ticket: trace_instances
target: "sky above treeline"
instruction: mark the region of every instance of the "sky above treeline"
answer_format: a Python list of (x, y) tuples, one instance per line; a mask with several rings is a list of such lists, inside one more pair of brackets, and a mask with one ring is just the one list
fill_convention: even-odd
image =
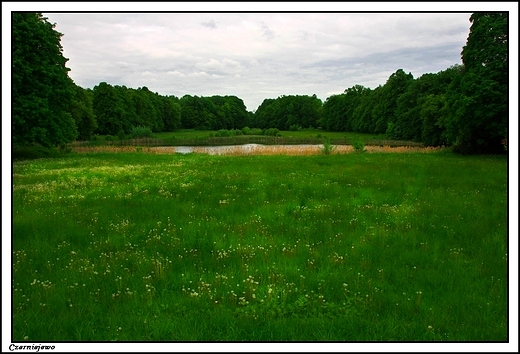
[(383, 85), (391, 74), (400, 69), (412, 73), (415, 79), (425, 73), (438, 72), (461, 62), (460, 54), (469, 33), (471, 13), (336, 13), (43, 13), (51, 23), (56, 23), (56, 30), (64, 35), (61, 40), (64, 56), (69, 59), (70, 77), (81, 87), (92, 88), (101, 82), (135, 88), (145, 86), (156, 93), (181, 97), (186, 94), (202, 96), (223, 95), (234, 95), (244, 100), (248, 110), (255, 111), (265, 98), (276, 98), (282, 95), (316, 95), (323, 100), (357, 84), (372, 88)]

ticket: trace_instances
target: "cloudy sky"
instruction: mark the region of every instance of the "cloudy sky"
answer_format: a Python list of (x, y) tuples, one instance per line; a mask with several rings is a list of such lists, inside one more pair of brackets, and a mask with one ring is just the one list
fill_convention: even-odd
[(56, 24), (56, 30), (64, 34), (61, 41), (72, 79), (80, 86), (91, 88), (102, 82), (135, 88), (145, 86), (162, 95), (174, 95), (180, 97), (186, 94), (203, 96), (220, 95), (234, 95), (243, 99), (248, 109), (253, 111), (267, 98), (275, 98), (281, 95), (316, 95), (323, 100), (357, 84), (373, 88), (385, 83), (389, 76), (400, 68), (418, 77), (425, 73), (436, 72), (461, 63), (460, 54), (469, 33), (471, 13), (187, 13), (61, 13), (43, 12), (49, 21)]

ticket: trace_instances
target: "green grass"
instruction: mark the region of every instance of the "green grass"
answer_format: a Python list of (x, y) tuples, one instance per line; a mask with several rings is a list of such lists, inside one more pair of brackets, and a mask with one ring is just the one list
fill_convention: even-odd
[(500, 156), (461, 156), (440, 152), (425, 154), (357, 154), (304, 156), (257, 156), (159, 155), (135, 153), (79, 155), (15, 162), (13, 166), (13, 311), (13, 341), (62, 341), (507, 341), (507, 159)]
[[(322, 137), (325, 136), (329, 138), (360, 138), (365, 140), (372, 139), (388, 139), (385, 135), (368, 134), (349, 132), (332, 132), (314, 129), (316, 130), (287, 131), (280, 131), (280, 134), (284, 137), (307, 138), (314, 138), (318, 136)], [(159, 139), (170, 139), (174, 136), (177, 139), (186, 139), (209, 138), (211, 134), (215, 134), (217, 131), (207, 130), (182, 129), (174, 132), (166, 132), (154, 133), (154, 136)]]
[[(388, 136), (384, 135), (369, 134), (350, 132), (333, 132), (315, 129), (313, 130), (289, 131), (280, 131), (281, 136), (285, 138), (312, 139), (321, 139), (325, 138), (334, 139), (348, 139), (352, 140), (359, 139), (364, 141), (377, 140), (388, 140)], [(214, 136), (217, 131), (211, 130), (182, 129), (174, 132), (160, 132), (152, 134), (154, 138), (169, 141), (173, 139), (178, 140), (203, 140)], [(98, 142), (104, 142), (106, 137), (107, 136), (102, 135), (97, 136)], [(118, 139), (111, 137), (117, 141)]]

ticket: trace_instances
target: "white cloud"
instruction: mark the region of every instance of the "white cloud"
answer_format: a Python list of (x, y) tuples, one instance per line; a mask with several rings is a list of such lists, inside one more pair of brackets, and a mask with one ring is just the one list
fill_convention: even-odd
[(178, 71), (169, 71), (165, 74), (172, 76), (177, 77), (185, 77), (186, 75)]
[(188, 75), (188, 76), (195, 77), (206, 77), (210, 76), (205, 72), (202, 71), (198, 72), (194, 72)]
[(147, 70), (147, 71), (142, 72), (141, 75), (142, 76), (146, 77), (150, 77), (155, 78), (157, 75), (154, 73)]
[(401, 68), (417, 77), (426, 72), (437, 72), (460, 62), (460, 53), (470, 31), (469, 13), (206, 13), (44, 13), (63, 35), (62, 42), (65, 57), (69, 58), (70, 75), (76, 83), (84, 87), (93, 87), (102, 81), (134, 87), (145, 85), (159, 94), (181, 96), (187, 93), (203, 95), (233, 94), (243, 99), (248, 109), (255, 110), (265, 98), (274, 98), (284, 94), (317, 94), (323, 101), (333, 92), (341, 93), (347, 88), (357, 84), (373, 88), (386, 82), (390, 74)]
[(197, 63), (196, 66), (197, 67), (212, 70), (219, 70), (223, 68), (223, 63), (222, 65), (219, 61), (212, 58), (207, 62), (201, 63)]

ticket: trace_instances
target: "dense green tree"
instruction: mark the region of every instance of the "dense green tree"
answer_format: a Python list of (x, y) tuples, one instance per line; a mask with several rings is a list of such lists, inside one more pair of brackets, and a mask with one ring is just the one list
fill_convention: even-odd
[(462, 51), (462, 60), (464, 64), (464, 69), (460, 78), (452, 82), (447, 93), (451, 114), (442, 121), (449, 143), (453, 145), (456, 151), (463, 153), (496, 153), (502, 151), (501, 141), (507, 136), (508, 120), (508, 38), (508, 13), (475, 13), (469, 18), (472, 23), (466, 45)]
[(204, 109), (201, 98), (197, 96), (185, 95), (180, 99), (182, 127), (186, 129), (209, 129), (209, 123), (206, 119)]
[(375, 121), (374, 133), (385, 133), (388, 128), (388, 123), (394, 124), (397, 119), (396, 111), (397, 109), (397, 103), (400, 96), (405, 93), (408, 87), (413, 81), (413, 76), (411, 73), (407, 74), (401, 69), (399, 69), (390, 76), (380, 92), (381, 96), (376, 105), (372, 113)]
[[(138, 126), (141, 127), (145, 126), (142, 124), (143, 118), (138, 115), (136, 109), (134, 99), (134, 95), (135, 89), (128, 88), (125, 86), (119, 86), (114, 86), (115, 94), (115, 99), (114, 104), (119, 105), (121, 113), (120, 117), (121, 121), (121, 129), (118, 134), (118, 135), (122, 132), (127, 134), (131, 132), (133, 128)], [(147, 125), (146, 127), (151, 128)]]
[(368, 89), (360, 85), (356, 85), (345, 90), (343, 94), (330, 96), (323, 105), (322, 112), (322, 118), (321, 122), (326, 129), (336, 131), (355, 131), (355, 111), (369, 91)]
[(364, 133), (369, 131), (368, 126), (369, 120), (370, 122), (371, 110), (373, 105), (373, 101), (372, 97), (375, 96), (374, 90), (375, 92), (379, 89), (373, 90), (369, 88), (365, 88), (360, 94), (358, 105), (353, 109), (352, 114), (351, 123), (352, 131), (359, 132), (364, 132)]
[(288, 96), (281, 96), (276, 99), (265, 99), (255, 113), (256, 126), (263, 129), (270, 128), (276, 128), (280, 130), (288, 130), (293, 126), (298, 126), (303, 128), (314, 127), (318, 126), (320, 118), (322, 104), (321, 100), (315, 96), (297, 95), (290, 95)]
[(93, 88), (93, 107), (94, 113), (97, 119), (98, 127), (96, 132), (103, 134), (117, 135), (122, 130), (128, 132), (130, 131), (129, 126), (126, 131), (124, 128), (129, 125), (127, 121), (122, 121), (125, 114), (125, 106), (116, 88), (106, 82), (102, 82)]
[(264, 99), (260, 106), (257, 109), (255, 113), (255, 123), (251, 126), (254, 127), (264, 129), (269, 128), (271, 123), (273, 122), (274, 111), (278, 108), (274, 106), (277, 105), (277, 100), (270, 98), (266, 98), (268, 99)]
[[(429, 73), (423, 75), (409, 84), (407, 90), (398, 97), (395, 115), (396, 119), (395, 123), (389, 123), (387, 132), (388, 136), (394, 139), (410, 139), (424, 142), (428, 144), (436, 144), (444, 140), (441, 137), (443, 132), (438, 123), (442, 116), (446, 116), (446, 110), (438, 111), (432, 111), (433, 106), (444, 107), (439, 101), (445, 102), (445, 94), (448, 87), (456, 76), (460, 75), (461, 69), (461, 65), (456, 65), (435, 74)], [(422, 139), (427, 135), (428, 141)], [(436, 104), (432, 104), (435, 100)], [(436, 136), (432, 136), (435, 132)]]
[(180, 105), (175, 97), (169, 96), (171, 97), (166, 97), (162, 96), (161, 99), (161, 109), (162, 119), (164, 126), (164, 131), (175, 131), (181, 128), (181, 109)]
[(69, 70), (66, 66), (67, 59), (62, 55), (62, 47), (60, 42), (62, 34), (55, 30), (55, 25), (50, 23), (39, 13), (12, 13), (12, 132), (13, 144), (20, 145), (36, 143), (48, 147), (62, 145), (73, 141), (78, 135), (75, 122), (69, 111), (73, 95), (73, 84), (68, 75)]
[(448, 105), (444, 94), (431, 94), (425, 97), (420, 107), (420, 115), (422, 123), (420, 140), (425, 144), (429, 146), (437, 146), (445, 144), (445, 135), (440, 123), (448, 113)]
[(501, 141), (507, 135), (507, 104), (506, 89), (496, 81), (485, 78), (472, 71), (466, 71), (450, 88), (447, 93), (451, 113), (442, 120), (442, 125), (446, 130), (446, 134), (449, 144), (454, 146), (455, 151), (465, 154), (498, 153), (502, 151)]
[(436, 86), (436, 81), (437, 74), (428, 73), (423, 75), (409, 84), (405, 92), (400, 95), (397, 99), (397, 106), (395, 112), (395, 122), (389, 123), (389, 127), (387, 133), (392, 139), (421, 140), (422, 131), (421, 104), (425, 97), (433, 92), (433, 87)]
[(484, 75), (488, 79), (496, 81), (500, 84), (504, 85), (508, 85), (508, 13), (494, 12), (496, 13), (475, 13), (469, 18), (472, 23), (466, 44), (463, 48), (462, 53), (462, 60), (466, 69), (477, 71), (479, 75)]
[(93, 110), (93, 94), (92, 90), (84, 89), (81, 87), (74, 84), (73, 89), (74, 93), (69, 111), (75, 122), (78, 132), (78, 139), (83, 140), (89, 140), (97, 127), (96, 119)]
[(339, 131), (342, 119), (343, 113), (343, 104), (345, 100), (345, 94), (330, 95), (325, 101), (323, 105), (322, 114), (320, 124), (324, 129), (332, 131)]
[(150, 91), (146, 86), (141, 87), (136, 90), (132, 90), (133, 98), (133, 102), (136, 114), (138, 118), (138, 124), (134, 124), (134, 126), (140, 125), (141, 126), (150, 128), (154, 132), (162, 131), (164, 127), (162, 120), (158, 111), (160, 108), (160, 104), (158, 99), (155, 94)]
[(229, 110), (231, 125), (228, 129), (240, 129), (247, 126), (248, 114), (247, 109), (242, 99), (235, 96), (225, 96), (226, 102), (229, 106)]

